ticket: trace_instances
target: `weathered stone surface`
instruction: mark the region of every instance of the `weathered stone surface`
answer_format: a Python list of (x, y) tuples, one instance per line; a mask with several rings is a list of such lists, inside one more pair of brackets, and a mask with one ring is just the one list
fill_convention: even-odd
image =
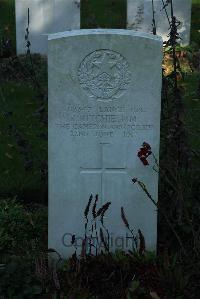
[(145, 0), (127, 0), (127, 27), (128, 29), (132, 29), (136, 31), (143, 31), (144, 21), (145, 21), (144, 18)]
[(23, 54), (26, 52), (25, 31), (27, 27), (28, 23), (28, 9), (29, 7), (30, 21), (29, 29), (30, 33), (31, 51), (35, 53), (47, 54), (47, 34), (67, 30), (80, 28), (80, 0), (15, 0), (16, 22), (16, 30), (17, 52), (19, 54)]
[(68, 256), (74, 252), (74, 248), (70, 244), (72, 235), (79, 237), (84, 237), (84, 211), (91, 194), (99, 194), (99, 205), (108, 201), (112, 202), (104, 222), (110, 233), (112, 250), (119, 248), (126, 250), (131, 247), (131, 241), (128, 233), (120, 217), (120, 209), (122, 205), (129, 221), (136, 234), (139, 228), (145, 236), (147, 247), (151, 249), (155, 248), (157, 235), (157, 221), (156, 208), (137, 185), (133, 185), (131, 179), (136, 177), (145, 183), (153, 198), (157, 199), (158, 189), (158, 175), (153, 171), (151, 166), (144, 166), (136, 155), (144, 140), (150, 144), (155, 155), (159, 157), (161, 81), (162, 40), (150, 34), (139, 33), (131, 30), (79, 30), (50, 35), (48, 60), (49, 68), (49, 131), (49, 247), (55, 249), (64, 256)]
[[(152, 0), (127, 0), (127, 28), (140, 31), (151, 33), (152, 31)], [(178, 29), (181, 39), (181, 44), (185, 45), (189, 44), (190, 40), (190, 34), (191, 12), (191, 6), (192, 0), (173, 0), (174, 14), (180, 22)], [(154, 0), (154, 4), (155, 18), (157, 30), (157, 34), (162, 36), (162, 37), (165, 42), (168, 38), (169, 30), (169, 22), (166, 15), (166, 11), (170, 19), (170, 4), (163, 9), (162, 1), (158, 0)]]

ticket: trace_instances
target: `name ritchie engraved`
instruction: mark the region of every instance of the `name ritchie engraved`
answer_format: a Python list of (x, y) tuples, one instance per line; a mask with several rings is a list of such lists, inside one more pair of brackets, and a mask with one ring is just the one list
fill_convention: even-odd
[(136, 121), (136, 115), (132, 114), (133, 115), (119, 114), (74, 114), (70, 115), (69, 113), (61, 112), (60, 115), (60, 117), (65, 119), (65, 120), (70, 122), (79, 121), (88, 123), (89, 122), (94, 122), (99, 123), (99, 122), (107, 123), (111, 123), (118, 122), (116, 123), (123, 122), (131, 122)]
[[(60, 120), (55, 124), (58, 126), (69, 130), (70, 136), (75, 137), (84, 137), (88, 136), (99, 137), (114, 137), (117, 133), (124, 137), (133, 137), (137, 131), (147, 131), (153, 129), (153, 125), (149, 123), (144, 122), (145, 118), (144, 113), (148, 112), (141, 106), (130, 106), (108, 105), (98, 105), (95, 108), (91, 106), (83, 105), (78, 105), (68, 104), (65, 109), (59, 112), (58, 119)], [(142, 118), (139, 116), (143, 114)]]

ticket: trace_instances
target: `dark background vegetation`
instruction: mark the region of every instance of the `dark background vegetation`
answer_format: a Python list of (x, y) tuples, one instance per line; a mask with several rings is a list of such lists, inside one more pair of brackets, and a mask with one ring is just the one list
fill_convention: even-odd
[[(138, 252), (127, 254), (120, 252), (113, 255), (105, 254), (95, 257), (88, 256), (80, 262), (73, 256), (69, 261), (61, 261), (59, 270), (48, 266), (47, 261), (47, 206), (48, 200), (47, 183), (47, 106), (48, 102), (47, 87), (47, 59), (37, 54), (17, 57), (15, 53), (15, 27), (14, 0), (0, 0), (0, 38), (10, 39), (12, 46), (7, 56), (1, 44), (0, 53), (0, 196), (0, 296), (6, 299), (35, 298), (92, 298), (187, 299), (199, 299), (200, 263), (200, 240), (199, 155), (200, 141), (199, 137), (200, 63), (200, 0), (193, 0), (192, 11), (191, 44), (184, 48), (176, 46), (176, 56), (180, 63), (181, 68), (177, 68), (175, 77), (173, 71), (172, 45), (165, 49), (162, 106), (160, 164), (158, 235), (158, 257), (146, 251), (141, 254), (142, 241)], [(81, 28), (126, 28), (126, 2), (122, 0), (82, 0), (81, 9)], [(178, 88), (174, 87), (177, 78)], [(79, 211), (84, 218), (84, 211)]]

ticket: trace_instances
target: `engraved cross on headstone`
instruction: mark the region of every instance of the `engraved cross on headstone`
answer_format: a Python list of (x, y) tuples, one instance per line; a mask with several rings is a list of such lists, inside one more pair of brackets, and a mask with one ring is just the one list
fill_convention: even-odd
[(108, 173), (112, 175), (113, 174), (120, 173), (125, 174), (127, 173), (126, 169), (128, 168), (126, 167), (106, 167), (105, 163), (104, 162), (104, 149), (106, 145), (111, 145), (108, 143), (100, 143), (101, 148), (100, 155), (101, 153), (100, 162), (101, 167), (80, 167), (81, 171), (79, 172), (82, 174), (99, 174), (100, 176), (100, 188), (101, 192), (100, 197), (103, 202), (105, 199), (105, 191), (103, 177), (105, 176), (103, 175)]

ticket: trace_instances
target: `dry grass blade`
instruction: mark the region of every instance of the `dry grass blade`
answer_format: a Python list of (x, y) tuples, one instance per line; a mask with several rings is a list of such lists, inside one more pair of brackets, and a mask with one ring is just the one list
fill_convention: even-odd
[(112, 203), (110, 202), (108, 202), (105, 204), (98, 210), (96, 215), (97, 217), (101, 215), (103, 211), (105, 214), (104, 210), (105, 211), (110, 207), (108, 206)]
[(96, 218), (97, 214), (96, 212), (96, 208), (98, 200), (98, 195), (95, 196), (95, 201), (93, 205), (92, 212), (93, 218)]
[(124, 208), (122, 206), (121, 209), (121, 217), (126, 227), (130, 230), (130, 227), (127, 219), (124, 212)]
[(104, 248), (108, 251), (109, 251), (108, 246), (106, 242), (104, 236), (103, 231), (100, 227), (100, 237), (102, 244), (103, 242)]
[(53, 281), (55, 286), (57, 290), (60, 290), (61, 289), (60, 285), (60, 281), (59, 280), (58, 275), (55, 269), (54, 269), (52, 274), (53, 278)]
[(100, 220), (103, 226), (103, 220), (105, 213), (108, 209), (111, 204), (111, 202), (108, 202), (102, 207), (103, 209), (101, 213), (101, 219)]
[(160, 299), (160, 297), (158, 296), (156, 292), (150, 292), (150, 296), (154, 299)]
[(87, 240), (84, 239), (82, 242), (81, 255), (81, 257), (85, 257), (86, 255), (86, 246)]
[(142, 255), (144, 254), (146, 247), (145, 243), (145, 239), (140, 229), (138, 231), (140, 243), (139, 248), (139, 254)]
[(84, 212), (84, 215), (87, 221), (87, 219), (88, 215), (91, 203), (93, 198), (92, 193), (90, 197), (87, 205)]

